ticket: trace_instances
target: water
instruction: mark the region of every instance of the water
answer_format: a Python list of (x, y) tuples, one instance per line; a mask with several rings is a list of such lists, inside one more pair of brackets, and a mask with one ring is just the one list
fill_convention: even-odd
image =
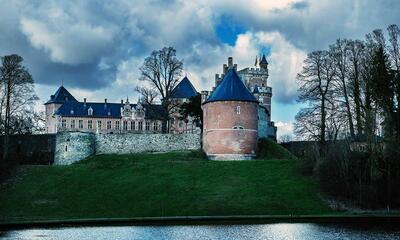
[(331, 224), (286, 223), (279, 223), (275, 224), (230, 225), (199, 225), (177, 226), (121, 226), (99, 227), (81, 227), (38, 229), (30, 229), (0, 232), (0, 239), (23, 240), (27, 239), (32, 240), (54, 239), (55, 240), (66, 239), (70, 240), (103, 239), (128, 240), (145, 240), (143, 239), (161, 240), (165, 239), (172, 240), (176, 239), (183, 240), (206, 240), (210, 239), (217, 240), (235, 240), (239, 239), (250, 240), (257, 240), (282, 239), (286, 240), (305, 239), (321, 239), (325, 240), (338, 239), (400, 239), (400, 227), (368, 225), (354, 226)]

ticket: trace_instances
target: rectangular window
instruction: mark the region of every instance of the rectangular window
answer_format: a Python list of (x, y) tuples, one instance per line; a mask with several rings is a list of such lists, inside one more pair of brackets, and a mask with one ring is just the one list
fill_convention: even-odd
[(93, 128), (93, 124), (92, 120), (88, 120), (88, 129), (92, 129)]
[(240, 106), (237, 106), (236, 109), (236, 113), (239, 114), (240, 114), (240, 109), (241, 111)]
[(78, 120), (78, 125), (81, 130), (83, 127), (83, 120)]
[(73, 119), (71, 119), (70, 125), (70, 129), (71, 127), (72, 129), (75, 128), (75, 120)]
[(97, 122), (97, 127), (98, 129), (102, 129), (102, 122), (103, 121), (99, 120)]
[(136, 126), (135, 122), (136, 123), (135, 121), (131, 121), (131, 130), (134, 131), (135, 129), (135, 124)]
[(143, 123), (144, 122), (140, 121), (138, 123), (138, 130), (141, 131), (142, 131), (143, 127)]
[(128, 128), (128, 122), (127, 121), (123, 121), (123, 130), (127, 130)]
[(150, 123), (151, 122), (147, 121), (145, 123), (145, 129), (146, 131), (150, 131)]
[(153, 124), (153, 129), (154, 131), (158, 131), (158, 124), (159, 123), (155, 122)]
[(62, 119), (62, 127), (64, 130), (67, 126), (66, 119)]
[(107, 121), (107, 128), (108, 130), (111, 129), (112, 123), (111, 121)]
[(121, 122), (117, 121), (115, 123), (115, 129), (118, 130), (120, 129), (120, 123)]

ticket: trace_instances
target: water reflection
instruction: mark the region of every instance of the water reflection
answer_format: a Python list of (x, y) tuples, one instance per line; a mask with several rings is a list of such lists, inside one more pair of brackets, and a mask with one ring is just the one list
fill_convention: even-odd
[(169, 239), (197, 240), (214, 239), (229, 240), (238, 239), (251, 240), (272, 239), (276, 240), (301, 239), (322, 239), (326, 240), (337, 239), (400, 239), (400, 227), (393, 228), (392, 226), (360, 225), (355, 226), (331, 224), (327, 225), (298, 223), (297, 224), (283, 223), (277, 224), (231, 225), (204, 225), (182, 226), (133, 226), (111, 227), (89, 227), (67, 228), (39, 229), (31, 229), (0, 232), (0, 239), (36, 240), (51, 239), (59, 240), (63, 239), (74, 240), (99, 239), (114, 239), (118, 240), (133, 239), (137, 240), (152, 239), (156, 240)]

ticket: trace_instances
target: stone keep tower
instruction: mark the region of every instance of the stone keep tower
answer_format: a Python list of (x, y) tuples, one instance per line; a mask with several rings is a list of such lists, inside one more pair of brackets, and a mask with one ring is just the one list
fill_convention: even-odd
[(224, 77), (207, 100), (202, 104), (203, 114), (203, 148), (209, 159), (216, 160), (246, 160), (254, 158), (256, 155), (258, 134), (258, 101), (249, 91), (237, 74), (235, 68), (231, 67), (224, 75)]

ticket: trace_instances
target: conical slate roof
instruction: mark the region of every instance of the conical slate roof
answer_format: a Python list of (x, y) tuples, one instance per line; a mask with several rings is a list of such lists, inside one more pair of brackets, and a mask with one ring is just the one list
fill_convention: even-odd
[(216, 88), (211, 95), (203, 104), (210, 102), (221, 101), (241, 101), (258, 102), (257, 100), (250, 92), (241, 80), (234, 69), (232, 68), (228, 70), (228, 71), (221, 82)]
[(267, 60), (266, 59), (265, 55), (264, 53), (260, 62), (260, 64), (268, 64)]
[(44, 104), (59, 103), (63, 103), (67, 101), (71, 101), (76, 102), (78, 101), (67, 91), (67, 89), (62, 86), (61, 85), (54, 95), (51, 95), (51, 99)]
[(197, 91), (196, 90), (191, 83), (189, 79), (185, 76), (177, 86), (173, 89), (171, 94), (171, 98), (190, 98), (197, 95)]

